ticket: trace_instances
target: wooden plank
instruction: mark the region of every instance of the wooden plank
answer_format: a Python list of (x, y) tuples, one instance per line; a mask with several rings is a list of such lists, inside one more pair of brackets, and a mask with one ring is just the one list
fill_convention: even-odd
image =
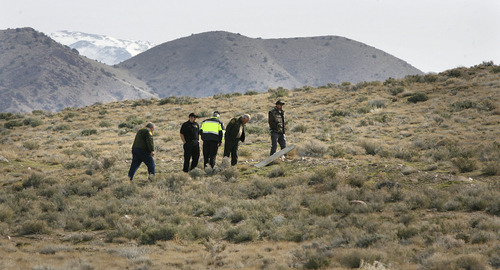
[(260, 162), (255, 165), (257, 168), (263, 167), (267, 165), (276, 159), (284, 155), (290, 151), (295, 148), (295, 145), (291, 145), (277, 152)]

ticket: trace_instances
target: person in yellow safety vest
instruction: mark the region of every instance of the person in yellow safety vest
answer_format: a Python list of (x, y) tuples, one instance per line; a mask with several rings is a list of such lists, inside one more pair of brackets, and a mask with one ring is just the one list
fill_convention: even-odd
[(212, 117), (207, 119), (202, 122), (200, 130), (202, 141), (203, 139), (203, 146), (204, 168), (206, 168), (208, 163), (212, 167), (210, 168), (214, 168), (216, 160), (216, 156), (218, 151), (218, 148), (222, 143), (225, 131), (224, 124), (219, 120), (220, 114), (218, 111), (214, 111)]

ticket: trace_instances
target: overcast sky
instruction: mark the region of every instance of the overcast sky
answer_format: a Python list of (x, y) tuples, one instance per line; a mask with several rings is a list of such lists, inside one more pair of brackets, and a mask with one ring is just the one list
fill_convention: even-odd
[(30, 27), (47, 34), (61, 30), (79, 31), (87, 33), (108, 35), (116, 38), (149, 41), (158, 44), (199, 33), (220, 30), (236, 33), (253, 38), (283, 38), (333, 35), (346, 37), (380, 49), (403, 60), (425, 72), (438, 72), (462, 66), (470, 67), (488, 60), (500, 65), (500, 0), (296, 0), (27, 0), (0, 0), (0, 29)]

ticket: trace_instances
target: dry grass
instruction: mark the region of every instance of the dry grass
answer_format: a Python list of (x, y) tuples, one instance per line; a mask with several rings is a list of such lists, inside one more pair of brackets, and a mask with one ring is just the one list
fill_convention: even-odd
[[(0, 269), (159, 269), (170, 268), (193, 269), (213, 268), (280, 269), (296, 268), (315, 269), (485, 269), (499, 267), (500, 164), (500, 74), (497, 66), (481, 65), (477, 67), (383, 82), (335, 85), (318, 89), (283, 90), (251, 95), (222, 95), (211, 98), (175, 98), (117, 102), (76, 109), (68, 108), (58, 113), (38, 111), (28, 114), (0, 114), (0, 255)], [(182, 172), (182, 146), (177, 132), (191, 111), (206, 115), (218, 109), (225, 124), (234, 116), (248, 113), (254, 116), (248, 127), (247, 140), (241, 144), (239, 164), (232, 168), (220, 149), (215, 170), (204, 171), (201, 167), (186, 174)], [(278, 94), (285, 94), (288, 125), (287, 140), (298, 147), (286, 159), (260, 169), (252, 166), (269, 155), (270, 144), (266, 116)], [(133, 184), (126, 177), (131, 160), (130, 148), (135, 132), (149, 121), (157, 125), (155, 137), (158, 174), (153, 182), (148, 182), (145, 165), (140, 168)]]

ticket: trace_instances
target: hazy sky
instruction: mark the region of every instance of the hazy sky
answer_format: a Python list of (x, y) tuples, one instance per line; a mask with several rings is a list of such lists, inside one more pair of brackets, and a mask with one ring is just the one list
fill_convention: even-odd
[(0, 29), (30, 27), (47, 34), (60, 30), (80, 31), (87, 33), (108, 35), (116, 38), (151, 41), (157, 44), (208, 31), (223, 30), (254, 38), (280, 38), (334, 35), (346, 37), (372, 46), (404, 60), (424, 72), (438, 72), (462, 66), (469, 67), (489, 60), (500, 65), (500, 0), (296, 0), (26, 0), (0, 0)]

